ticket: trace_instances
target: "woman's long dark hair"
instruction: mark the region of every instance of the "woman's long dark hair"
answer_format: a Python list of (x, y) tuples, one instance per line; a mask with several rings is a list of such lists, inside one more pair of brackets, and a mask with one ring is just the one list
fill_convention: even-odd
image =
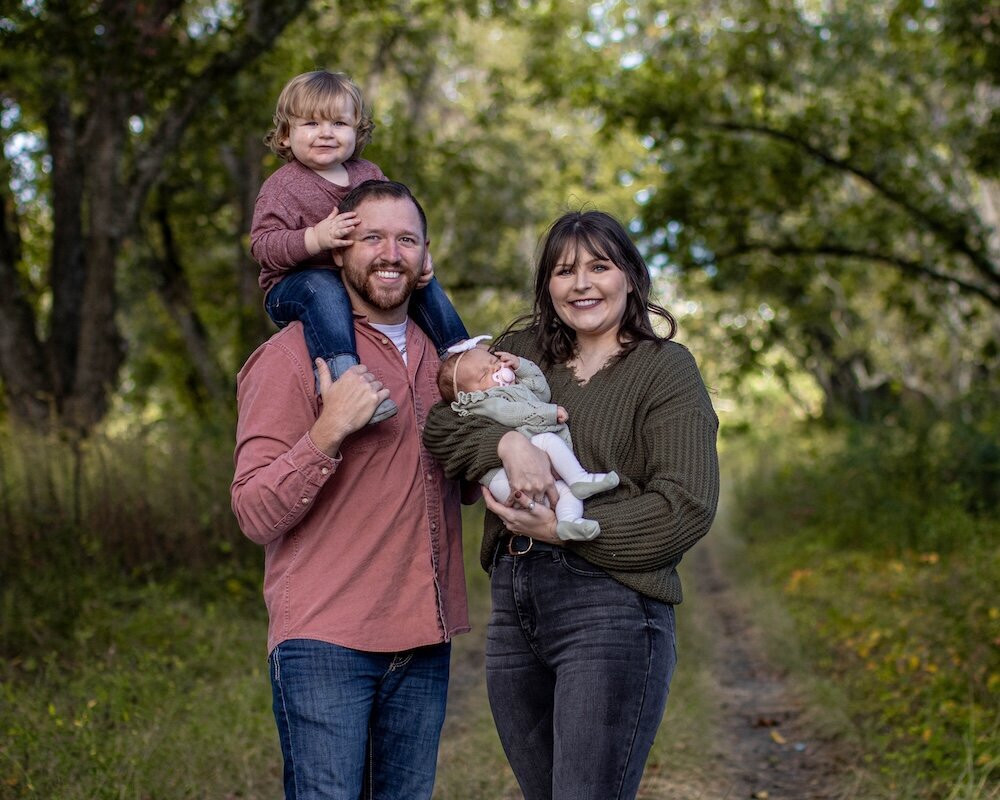
[[(583, 212), (570, 212), (557, 219), (549, 228), (543, 240), (535, 271), (534, 303), (532, 312), (515, 320), (506, 331), (532, 329), (541, 352), (543, 366), (568, 362), (576, 352), (576, 332), (560, 319), (555, 310), (548, 288), (550, 278), (561, 257), (582, 247), (596, 257), (609, 261), (624, 272), (630, 288), (618, 337), (625, 355), (643, 341), (663, 342), (673, 338), (677, 328), (675, 319), (666, 309), (650, 300), (651, 279), (648, 267), (624, 228), (616, 219), (603, 212), (591, 210)], [(668, 321), (669, 331), (665, 337), (655, 333), (650, 317), (652, 313)]]

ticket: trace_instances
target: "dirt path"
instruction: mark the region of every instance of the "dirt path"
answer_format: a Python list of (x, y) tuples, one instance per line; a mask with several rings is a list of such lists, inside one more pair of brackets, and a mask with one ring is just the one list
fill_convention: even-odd
[(695, 584), (698, 606), (684, 609), (712, 632), (714, 651), (710, 671), (711, 688), (705, 697), (716, 726), (711, 750), (696, 761), (704, 766), (670, 776), (649, 776), (641, 796), (647, 800), (740, 800), (751, 797), (760, 800), (830, 800), (853, 797), (850, 765), (834, 743), (823, 741), (811, 727), (805, 707), (785, 677), (768, 664), (745, 602), (740, 599), (722, 571), (709, 543), (703, 543), (690, 554), (684, 579)]

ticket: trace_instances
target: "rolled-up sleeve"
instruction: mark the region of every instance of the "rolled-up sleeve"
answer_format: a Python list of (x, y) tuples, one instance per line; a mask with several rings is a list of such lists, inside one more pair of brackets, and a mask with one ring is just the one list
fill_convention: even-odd
[(314, 444), (308, 433), (316, 417), (315, 402), (310, 394), (313, 376), (286, 348), (269, 343), (262, 346), (249, 360), (238, 378), (238, 419), (235, 455), (235, 473), (231, 488), (232, 506), (242, 531), (252, 541), (264, 545), (294, 528), (311, 510), (317, 495), (339, 466), (341, 458), (328, 456)]

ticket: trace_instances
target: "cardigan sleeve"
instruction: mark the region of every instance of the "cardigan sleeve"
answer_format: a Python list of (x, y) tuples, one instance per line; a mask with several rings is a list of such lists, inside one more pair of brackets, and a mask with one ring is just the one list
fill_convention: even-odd
[(426, 421), (423, 436), (424, 446), (442, 465), (448, 479), (463, 479), (476, 482), (489, 471), (502, 466), (497, 450), (500, 439), (511, 429), (485, 417), (472, 415), (461, 418), (455, 414), (447, 403), (441, 402), (432, 407)]
[(521, 384), (525, 385), (542, 403), (550, 403), (551, 390), (545, 377), (538, 365), (528, 359), (521, 357), (518, 369), (515, 372)]
[(479, 391), (462, 395), (460, 401), (451, 404), (452, 409), (462, 418), (467, 420), (472, 416), (482, 416), (499, 423), (510, 429), (518, 429), (524, 427), (541, 429), (557, 426), (558, 405), (541, 401), (529, 391), (527, 386), (517, 385), (509, 387), (498, 387), (485, 392)]
[(605, 569), (623, 572), (645, 572), (661, 569), (674, 563), (709, 530), (716, 512), (719, 489), (719, 469), (716, 445), (718, 422), (694, 359), (686, 349), (677, 349), (681, 356), (670, 366), (669, 375), (656, 375), (649, 383), (649, 399), (646, 403), (641, 435), (645, 466), (637, 496), (602, 501), (598, 496), (586, 505), (585, 515), (600, 522), (601, 535), (589, 542), (573, 543), (573, 547), (590, 562)]

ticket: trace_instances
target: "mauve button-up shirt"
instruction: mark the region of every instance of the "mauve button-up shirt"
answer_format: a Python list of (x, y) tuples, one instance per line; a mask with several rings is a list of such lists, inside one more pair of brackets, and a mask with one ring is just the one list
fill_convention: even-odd
[(391, 341), (368, 324), (364, 317), (354, 316), (360, 361), (388, 388), (399, 409), (398, 415), (345, 438), (337, 457), (330, 457), (316, 447), (307, 433), (319, 413), (313, 370), (299, 323), (290, 324), (257, 349), (237, 376), (238, 418), (234, 481), (231, 487), (232, 506), (245, 535), (265, 548), (264, 596), (269, 616), (268, 652), (283, 641), (296, 638), (315, 639), (355, 649), (378, 652), (395, 652), (442, 642), (469, 629), (462, 552), (458, 484), (446, 480), (439, 465), (422, 446), (421, 435), (428, 410), (440, 397), (435, 384), (439, 361), (432, 344), (411, 320), (406, 331), (407, 365)]

